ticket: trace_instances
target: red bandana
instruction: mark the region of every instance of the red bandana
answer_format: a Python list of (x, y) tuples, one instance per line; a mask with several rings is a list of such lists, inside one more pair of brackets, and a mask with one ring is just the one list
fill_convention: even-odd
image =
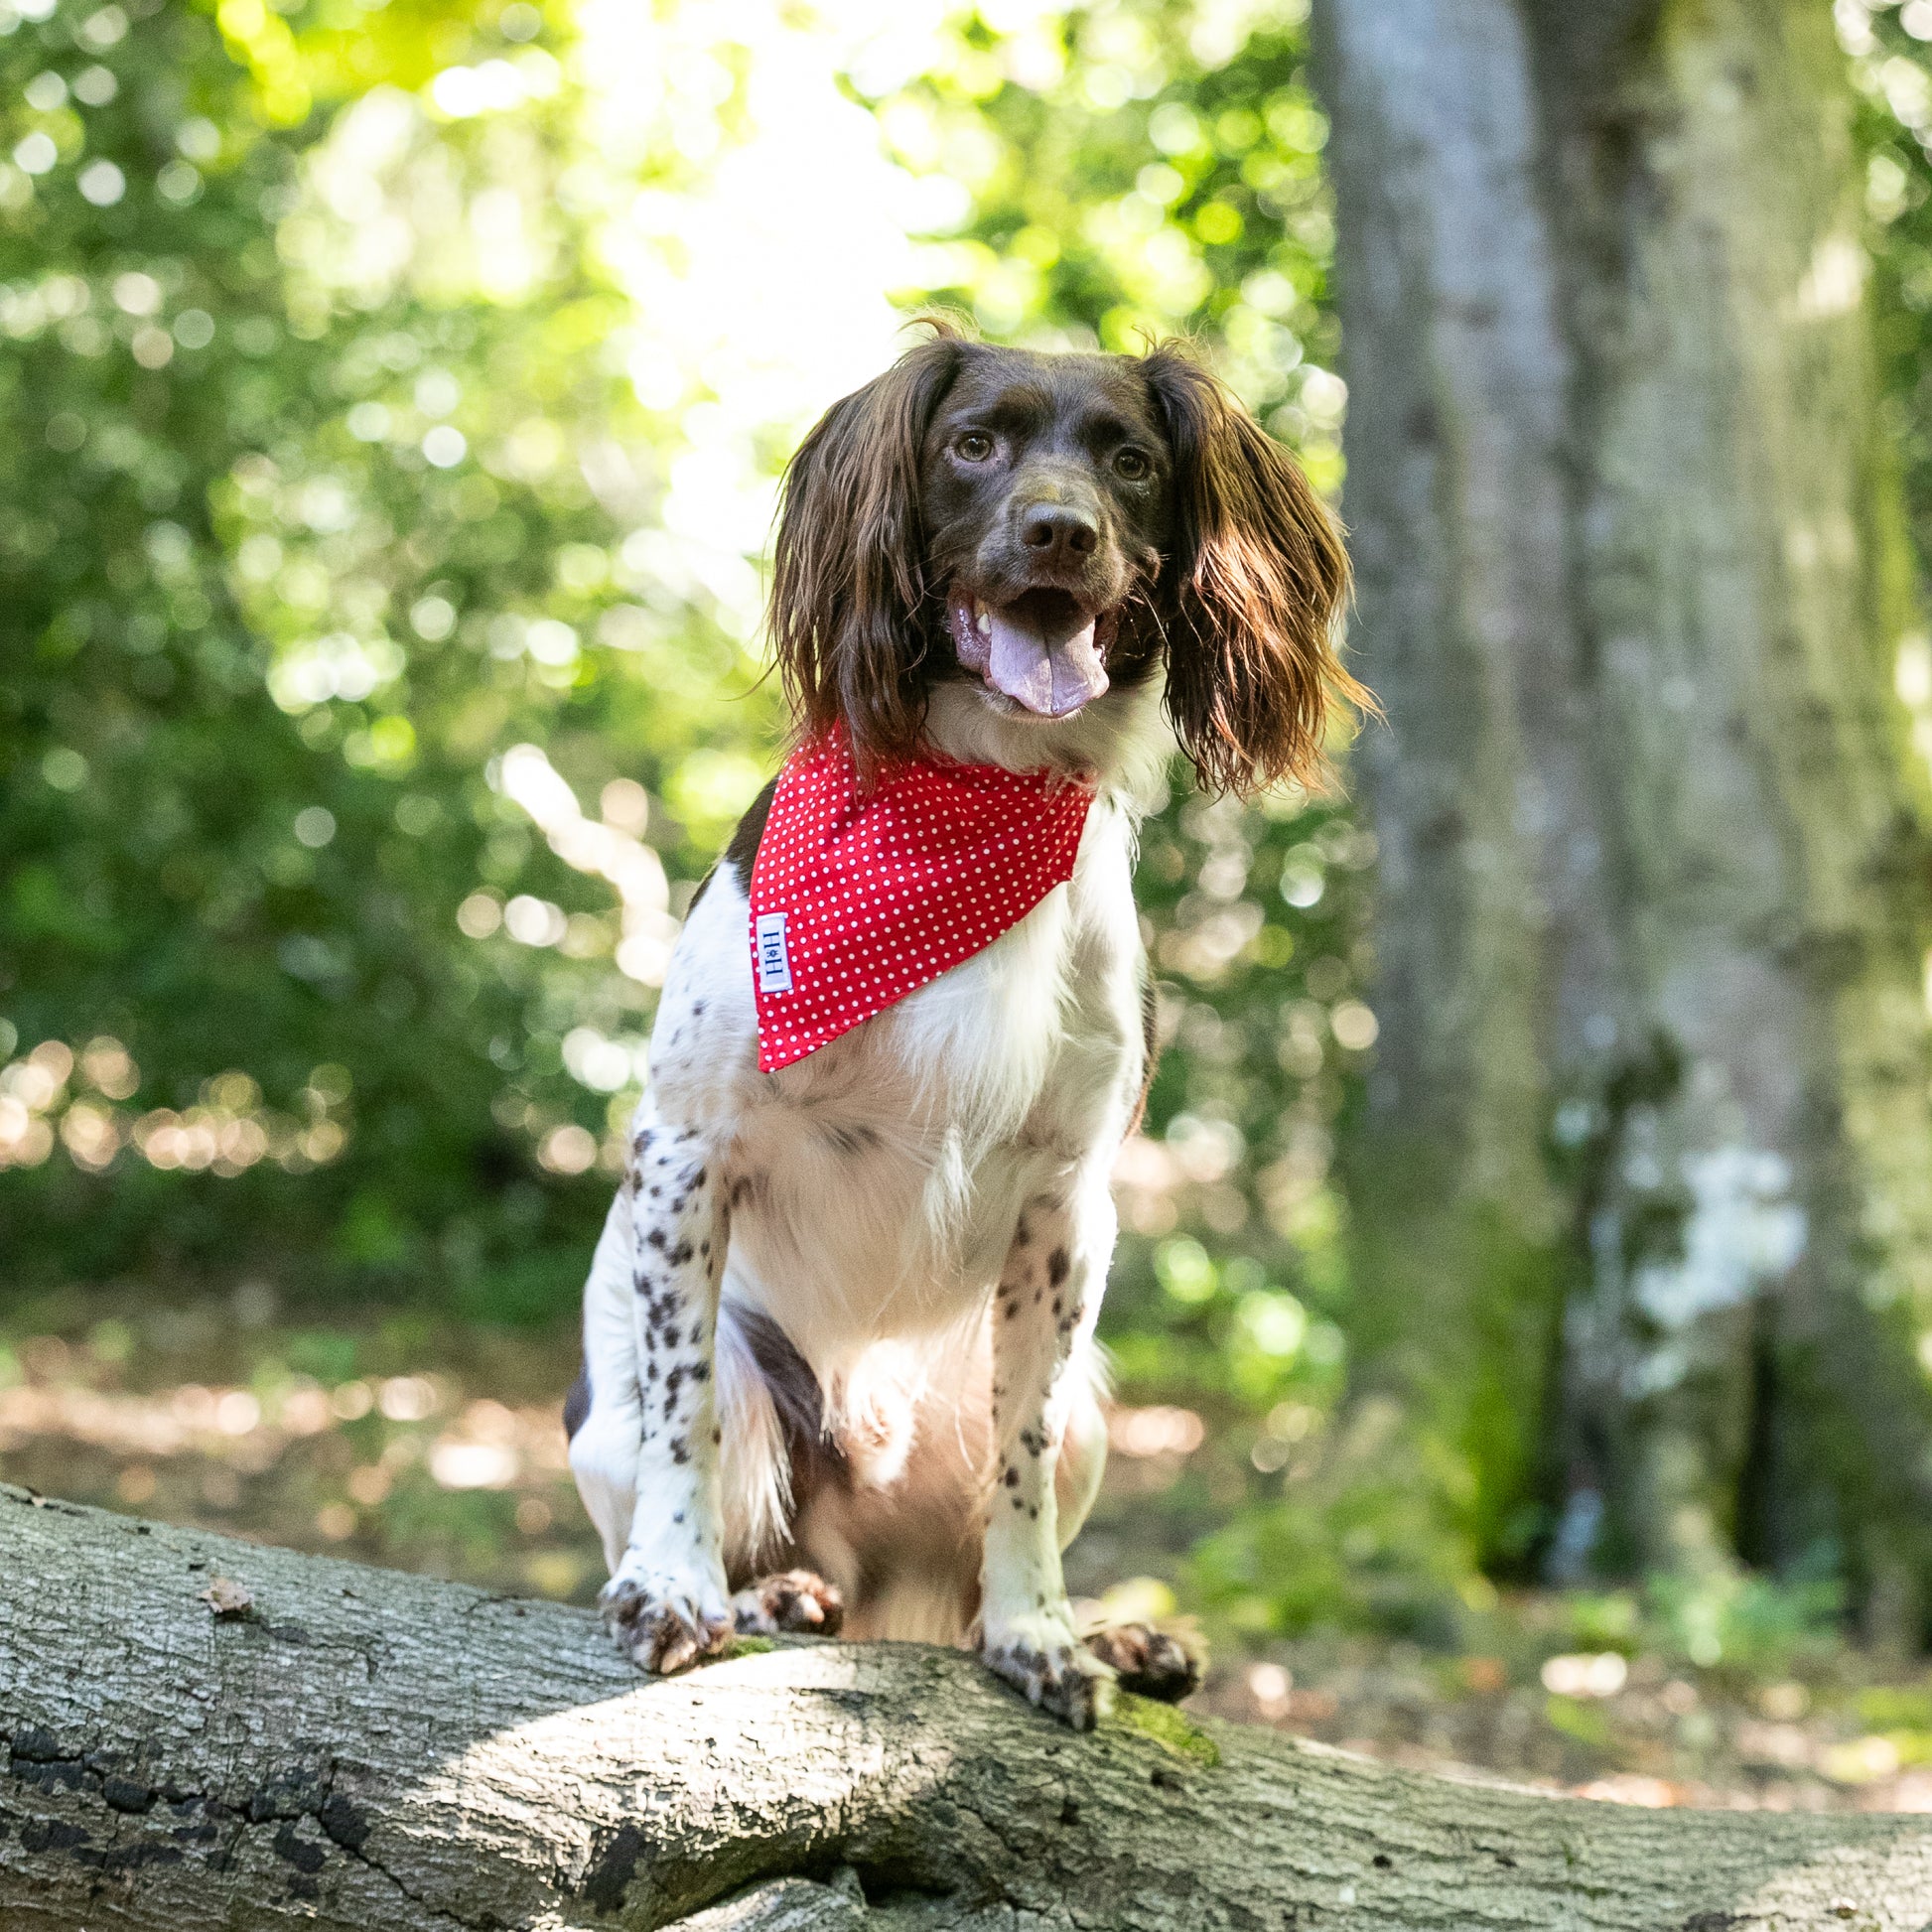
[(848, 741), (841, 731), (802, 749), (786, 761), (758, 850), (750, 894), (750, 923), (759, 1035), (759, 1068), (768, 1073), (802, 1058), (991, 944), (1070, 877), (1093, 791), (1052, 773), (1015, 773), (996, 766), (924, 762), (894, 767), (861, 799)]

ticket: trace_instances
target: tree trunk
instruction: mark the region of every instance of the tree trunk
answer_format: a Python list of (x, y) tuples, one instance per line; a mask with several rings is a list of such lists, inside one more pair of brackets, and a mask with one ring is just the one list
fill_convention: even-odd
[(1932, 1109), (1928, 1109), (1924, 784), (1891, 684), (1913, 612), (1898, 493), (1877, 423), (1849, 84), (1827, 7), (1805, 0), (1316, 0), (1319, 68), (1332, 112), (1360, 667), (1389, 710), (1358, 763), (1383, 858), (1377, 937), (1381, 1046), (1356, 1167), (1369, 1373), (1406, 1390), (1473, 1472), (1471, 1527), (1488, 1562), (1537, 1561), (1548, 1575), (1726, 1572), (1737, 1557), (1792, 1572), (1836, 1555), (1872, 1603), (1932, 1578), (1932, 1413), (1914, 1350), (1932, 1294)]
[(1932, 1910), (1932, 1823), (1914, 1818), (1634, 1811), (1400, 1772), (1265, 1730), (1204, 1723), (1132, 1699), (1092, 1736), (1075, 1736), (1008, 1693), (967, 1656), (910, 1645), (765, 1645), (671, 1682), (641, 1682), (585, 1612), (152, 1525), (0, 1488), (7, 1585), (0, 1598), (0, 1922), (11, 1932), (173, 1932), (305, 1926), (378, 1932), (684, 1926), (690, 1932), (1077, 1928), (1187, 1932), (1343, 1924), (1360, 1932), (1506, 1924), (1606, 1932), (1920, 1928)]

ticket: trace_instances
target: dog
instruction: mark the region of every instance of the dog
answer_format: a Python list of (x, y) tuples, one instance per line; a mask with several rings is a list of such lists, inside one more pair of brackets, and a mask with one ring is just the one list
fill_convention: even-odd
[[(797, 730), (785, 783), (830, 771), (844, 825), (882, 796), (914, 843), (933, 787), (1011, 782), (999, 836), (1056, 847), (1067, 875), (967, 953), (800, 1055), (772, 1065), (765, 1004), (785, 996), (782, 912), (754, 915), (753, 897), (803, 836), (772, 831), (787, 794), (768, 785), (694, 898), (665, 980), (626, 1171), (594, 1257), (584, 1302), (584, 1369), (567, 1405), (571, 1466), (612, 1568), (600, 1606), (620, 1645), (649, 1672), (671, 1673), (727, 1648), (736, 1630), (807, 1629), (973, 1644), (996, 1676), (1079, 1730), (1095, 1724), (1118, 1677), (1173, 1695), (1192, 1686), (1191, 1663), (1145, 1629), (1081, 1637), (1067, 1598), (1060, 1557), (1092, 1505), (1105, 1459), (1104, 1361), (1093, 1331), (1117, 1231), (1109, 1169), (1144, 1105), (1153, 1059), (1153, 989), (1130, 884), (1138, 832), (1177, 743), (1209, 789), (1247, 793), (1288, 777), (1316, 782), (1329, 711), (1370, 701), (1338, 660), (1335, 630), (1350, 579), (1339, 527), (1292, 459), (1211, 375), (1173, 346), (1133, 356), (993, 347), (941, 323), (883, 374), (831, 408), (799, 447), (782, 481), (768, 629)], [(1001, 864), (978, 864), (958, 890), (1023, 898), (1037, 887)]]

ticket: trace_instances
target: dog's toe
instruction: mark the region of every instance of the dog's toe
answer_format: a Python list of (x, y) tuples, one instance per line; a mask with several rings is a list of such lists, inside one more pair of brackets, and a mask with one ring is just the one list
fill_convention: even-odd
[(1182, 1700), (1198, 1688), (1202, 1677), (1202, 1659), (1180, 1639), (1138, 1622), (1105, 1627), (1086, 1636), (1086, 1648), (1114, 1671), (1122, 1690), (1158, 1701), (1173, 1703)]
[(796, 1570), (761, 1579), (734, 1596), (736, 1627), (739, 1634), (804, 1633), (837, 1636), (843, 1621), (843, 1597), (837, 1588), (812, 1572)]
[(600, 1610), (618, 1645), (637, 1666), (654, 1675), (674, 1675), (727, 1645), (732, 1631), (730, 1617), (707, 1611), (691, 1594), (653, 1588), (645, 1582), (622, 1578), (607, 1586), (600, 1599)]
[(1029, 1701), (1060, 1719), (1076, 1731), (1090, 1731), (1112, 1706), (1115, 1684), (1113, 1669), (1077, 1640), (1035, 1640), (1022, 1636), (982, 1649), (982, 1661), (997, 1676), (1027, 1697)]

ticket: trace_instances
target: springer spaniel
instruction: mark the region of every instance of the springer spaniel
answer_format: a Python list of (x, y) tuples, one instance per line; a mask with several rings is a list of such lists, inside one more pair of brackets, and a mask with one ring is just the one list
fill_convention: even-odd
[[(573, 1472), (613, 1569), (601, 1605), (618, 1642), (649, 1672), (675, 1672), (727, 1646), (734, 1630), (806, 1629), (974, 1643), (994, 1673), (1079, 1729), (1092, 1725), (1116, 1677), (1176, 1695), (1192, 1687), (1188, 1662), (1145, 1630), (1081, 1639), (1065, 1592), (1060, 1556), (1090, 1508), (1104, 1464), (1103, 1362), (1093, 1331), (1116, 1235), (1109, 1170), (1143, 1103), (1152, 1060), (1152, 988), (1130, 885), (1139, 825), (1176, 740), (1207, 786), (1244, 791), (1317, 770), (1327, 707), (1365, 699), (1337, 659), (1333, 631), (1349, 574), (1337, 527), (1293, 461), (1220, 386), (1181, 354), (1045, 354), (983, 345), (942, 327), (817, 424), (789, 465), (778, 525), (769, 629), (798, 727), (792, 759), (751, 810), (692, 905), (662, 993), (629, 1163), (585, 1288), (585, 1367), (567, 1409)], [(978, 829), (955, 851), (954, 807)]]

